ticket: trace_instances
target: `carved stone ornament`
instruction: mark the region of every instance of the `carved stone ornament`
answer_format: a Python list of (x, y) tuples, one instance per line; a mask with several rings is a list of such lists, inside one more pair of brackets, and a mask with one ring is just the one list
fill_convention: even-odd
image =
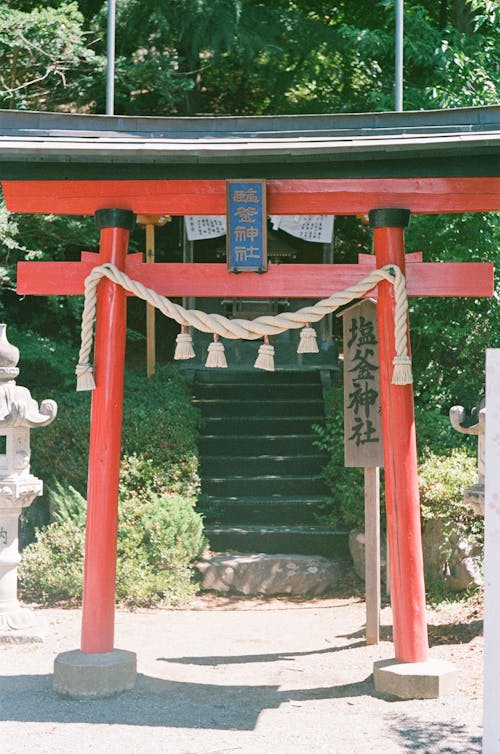
[(30, 474), (30, 432), (32, 428), (45, 426), (51, 423), (57, 415), (57, 404), (52, 400), (42, 401), (40, 408), (27, 388), (16, 385), (15, 378), (18, 374), (19, 350), (7, 341), (6, 324), (0, 324), (0, 438), (4, 438), (4, 445), (0, 453), (0, 642), (41, 641), (41, 631), (37, 616), (30, 610), (21, 606), (17, 598), (17, 567), (20, 560), (18, 545), (18, 521), (21, 510), (30, 505), (35, 498), (43, 493), (43, 481)]
[(477, 436), (478, 440), (478, 446), (477, 450), (478, 454), (478, 482), (464, 491), (464, 500), (474, 511), (478, 515), (484, 515), (484, 492), (485, 470), (485, 432), (486, 412), (485, 399), (482, 395), (477, 406), (475, 406), (469, 415), (462, 406), (453, 406), (450, 410), (449, 416), (452, 427), (462, 434), (473, 435)]
[(13, 483), (5, 484), (0, 480), (0, 508), (26, 507), (30, 505), (36, 497), (41, 495), (43, 491), (43, 485), (42, 481), (35, 477), (31, 476), (32, 483), (27, 486)]

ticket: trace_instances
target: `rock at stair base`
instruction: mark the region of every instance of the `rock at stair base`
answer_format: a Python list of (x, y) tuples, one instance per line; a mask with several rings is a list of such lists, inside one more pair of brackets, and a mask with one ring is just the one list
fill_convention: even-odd
[(345, 573), (347, 564), (319, 556), (275, 554), (248, 554), (220, 553), (198, 562), (196, 567), (200, 575), (200, 585), (202, 590), (223, 593), (230, 593), (248, 596), (267, 596), (290, 595), (308, 598), (320, 596), (332, 591)]

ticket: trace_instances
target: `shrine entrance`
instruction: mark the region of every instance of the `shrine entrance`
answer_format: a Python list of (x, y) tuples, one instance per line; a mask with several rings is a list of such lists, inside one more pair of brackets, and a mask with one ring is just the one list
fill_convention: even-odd
[[(135, 671), (131, 659), (114, 653), (114, 614), (118, 467), (120, 450), (127, 289), (137, 295), (141, 285), (153, 290), (155, 296), (248, 299), (321, 299), (335, 296), (353, 285), (357, 297), (376, 293), (380, 350), (380, 374), (388, 533), (396, 667), (413, 662), (418, 677), (431, 672), (428, 654), (416, 460), (416, 444), (406, 311), (400, 304), (405, 287), (409, 296), (490, 296), (493, 292), (493, 267), (489, 264), (420, 262), (406, 265), (403, 235), (412, 213), (495, 211), (500, 208), (500, 172), (495, 154), (500, 116), (499, 108), (480, 108), (455, 115), (444, 113), (404, 113), (369, 116), (304, 116), (294, 119), (206, 119), (176, 125), (177, 129), (195, 128), (196, 136), (176, 131), (172, 121), (152, 124), (158, 131), (138, 147), (137, 134), (124, 149), (123, 132), (115, 143), (108, 133), (104, 142), (50, 134), (34, 145), (33, 134), (14, 137), (9, 162), (1, 165), (4, 196), (9, 211), (95, 215), (100, 232), (100, 254), (83, 254), (81, 263), (20, 263), (17, 292), (24, 294), (82, 295), (85, 278), (96, 268), (105, 277), (98, 284), (89, 470), (87, 529), (81, 651), (69, 659), (74, 695), (82, 692), (83, 666), (114, 677), (122, 662), (127, 666), (125, 689)], [(127, 255), (130, 232), (137, 214), (224, 215), (226, 207), (226, 178), (266, 181), (269, 215), (322, 214), (367, 214), (373, 231), (374, 254), (354, 265), (269, 265), (267, 272), (234, 274), (224, 265), (168, 263), (147, 265), (137, 255)], [(172, 315), (183, 327), (201, 321), (195, 312), (176, 309)], [(227, 324), (212, 320), (200, 328), (227, 338)], [(92, 367), (84, 361), (79, 367), (80, 380), (92, 388)], [(120, 129), (123, 119), (107, 118), (98, 123)], [(68, 124), (80, 124), (79, 116), (54, 116)], [(41, 148), (42, 164), (33, 163), (32, 150)], [(108, 178), (110, 153), (115, 161), (113, 181)], [(269, 359), (269, 344), (258, 348), (263, 360)], [(67, 677), (67, 667), (56, 671), (56, 683)], [(266, 322), (260, 332), (265, 335), (274, 324)], [(24, 123), (33, 114), (15, 113)], [(218, 127), (231, 130), (223, 136), (216, 133)], [(357, 287), (369, 276), (369, 288)], [(393, 377), (393, 369), (404, 374), (404, 379)], [(497, 135), (484, 138), (488, 128)], [(141, 119), (132, 119), (136, 130)]]

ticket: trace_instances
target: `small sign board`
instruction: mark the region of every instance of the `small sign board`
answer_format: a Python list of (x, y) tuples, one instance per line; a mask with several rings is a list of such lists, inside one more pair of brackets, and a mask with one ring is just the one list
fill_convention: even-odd
[(257, 180), (243, 181), (230, 179), (226, 181), (227, 217), (227, 261), (228, 269), (234, 272), (252, 271), (257, 272), (267, 271), (267, 233), (266, 184), (265, 180)]
[(364, 300), (343, 311), (344, 367), (344, 400), (345, 466), (371, 468), (383, 466), (383, 450), (379, 371), (378, 335), (376, 313), (376, 304), (371, 300)]

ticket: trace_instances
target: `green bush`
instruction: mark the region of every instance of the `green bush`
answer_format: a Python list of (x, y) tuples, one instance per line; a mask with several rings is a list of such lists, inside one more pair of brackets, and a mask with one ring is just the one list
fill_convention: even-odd
[(43, 529), (36, 530), (36, 540), (24, 548), (21, 562), (18, 569), (19, 589), (22, 598), (27, 601), (48, 605), (61, 602), (77, 604), (81, 599), (83, 580), (83, 562), (85, 533), (83, 527), (72, 521), (51, 524)]
[(75, 348), (65, 340), (57, 340), (43, 336), (28, 329), (19, 327), (14, 324), (9, 324), (7, 330), (8, 340), (20, 350), (20, 360), (18, 365), (20, 373), (16, 381), (19, 385), (27, 386), (37, 400), (54, 397), (54, 392), (69, 391), (74, 391), (75, 383), (75, 356), (77, 352)]
[[(182, 604), (196, 593), (190, 564), (200, 555), (206, 544), (201, 517), (194, 509), (192, 500), (176, 495), (158, 495), (146, 486), (129, 490), (122, 482), (119, 505), (117, 560), (117, 601), (132, 606), (149, 606), (159, 604)], [(44, 529), (37, 531), (35, 541), (25, 548), (19, 570), (20, 591), (25, 599), (45, 604), (64, 603), (77, 603), (81, 600), (83, 576), (85, 499), (72, 488), (59, 485), (54, 498), (54, 522)]]
[(472, 509), (463, 502), (463, 491), (477, 480), (477, 473), (476, 460), (464, 450), (455, 449), (445, 456), (430, 452), (419, 467), (419, 483), (422, 515), (423, 519), (442, 518), (450, 518), (457, 522), (464, 520), (468, 521), (474, 514)]
[[(122, 442), (122, 457), (127, 458), (134, 453), (152, 461), (156, 468), (161, 470), (163, 491), (192, 497), (199, 492), (197, 445), (199, 414), (191, 405), (188, 385), (177, 369), (170, 367), (158, 368), (154, 377), (148, 381), (141, 375), (126, 371)], [(71, 392), (57, 397), (59, 409), (57, 418), (51, 425), (33, 434), (32, 466), (35, 473), (44, 480), (49, 487), (54, 486), (54, 480), (66, 481), (82, 494), (86, 494), (90, 406), (90, 394)]]
[[(159, 367), (154, 377), (148, 381), (142, 376), (128, 370), (126, 374), (122, 442), (122, 486), (128, 484), (138, 490), (146, 488), (159, 494), (177, 494), (190, 498), (197, 496), (200, 487), (197, 445), (199, 412), (191, 406), (189, 384), (174, 367)], [(47, 494), (22, 513), (20, 539), (22, 547), (34, 539), (34, 530), (50, 522), (49, 510), (53, 507), (58, 484), (73, 487), (80, 495), (86, 495), (90, 410), (90, 394), (72, 391), (56, 395), (58, 406), (58, 416), (52, 424), (32, 433), (32, 471), (44, 481)]]
[(427, 579), (431, 585), (437, 576), (446, 584), (453, 583), (455, 561), (460, 561), (463, 545), (458, 549), (458, 542), (467, 543), (467, 548), (480, 564), (484, 537), (484, 520), (482, 516), (477, 516), (469, 505), (463, 499), (464, 490), (477, 481), (476, 459), (462, 449), (455, 449), (448, 454), (440, 455), (430, 452), (419, 466), (419, 482), (423, 530), (425, 539), (426, 526), (430, 528), (431, 541), (436, 540), (435, 550), (429, 554), (430, 562), (426, 563)]

